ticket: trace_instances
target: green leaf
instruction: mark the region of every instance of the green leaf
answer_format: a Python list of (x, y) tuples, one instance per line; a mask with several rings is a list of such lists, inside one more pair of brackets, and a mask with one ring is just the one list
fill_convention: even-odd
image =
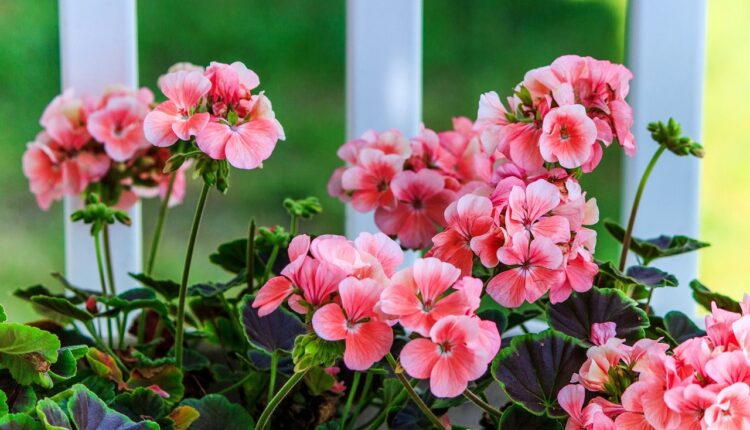
[(19, 384), (28, 385), (35, 383), (46, 388), (52, 387), (52, 381), (48, 372), (52, 363), (57, 361), (60, 342), (56, 336), (46, 331), (33, 327), (15, 323), (0, 323), (0, 367), (8, 369), (13, 377)]
[(144, 387), (155, 385), (170, 395), (168, 401), (177, 403), (184, 396), (183, 374), (182, 370), (171, 364), (164, 365), (152, 368), (139, 368), (131, 370), (130, 376), (126, 384), (131, 388)]
[(539, 416), (531, 413), (518, 404), (513, 404), (504, 411), (499, 424), (498, 430), (562, 430), (563, 426), (559, 421), (543, 416)]
[(238, 273), (246, 268), (247, 263), (246, 259), (247, 253), (247, 238), (243, 239), (238, 239), (219, 245), (217, 251), (209, 255), (210, 262), (215, 264), (232, 273)]
[(557, 393), (570, 382), (571, 375), (578, 372), (586, 357), (586, 350), (573, 338), (553, 330), (548, 330), (537, 334), (529, 334), (513, 338), (510, 346), (503, 348), (493, 362), (492, 372), (504, 391), (514, 402), (522, 404), (524, 408), (536, 415), (546, 414), (551, 417), (565, 417), (565, 412), (557, 402)]
[(7, 316), (4, 308), (1, 304), (0, 307), (0, 323), (4, 322), (7, 320)]
[(236, 286), (245, 285), (247, 280), (247, 276), (243, 269), (239, 274), (227, 282), (223, 283), (207, 282), (193, 285), (188, 288), (188, 296), (200, 296), (206, 298), (214, 297), (227, 291)]
[(631, 341), (642, 338), (649, 323), (648, 317), (644, 311), (638, 307), (638, 303), (628, 297), (618, 289), (602, 289), (594, 287), (586, 293), (575, 293), (567, 300), (561, 303), (549, 304), (547, 310), (549, 324), (553, 328), (565, 334), (576, 338), (590, 345), (591, 326), (595, 323), (615, 322), (616, 326), (617, 337)]
[(159, 426), (155, 422), (149, 421), (145, 421), (135, 422), (126, 416), (107, 407), (105, 403), (84, 386), (80, 384), (75, 384), (72, 389), (72, 394), (67, 404), (68, 412), (72, 419), (78, 429), (96, 429), (119, 430), (159, 430)]
[(184, 405), (174, 408), (169, 414), (168, 419), (171, 420), (174, 430), (188, 430), (195, 421), (199, 418), (200, 414), (198, 410), (190, 406)]
[(131, 277), (137, 280), (146, 287), (150, 288), (168, 300), (173, 300), (179, 296), (180, 285), (174, 281), (168, 280), (157, 280), (142, 273), (138, 274), (132, 273), (128, 273)]
[(45, 287), (41, 285), (37, 284), (29, 287), (16, 289), (13, 293), (14, 296), (23, 300), (27, 301), (31, 301), (31, 298), (38, 295), (49, 296), (56, 296), (50, 290)]
[(710, 312), (712, 303), (715, 302), (718, 307), (725, 310), (733, 312), (742, 312), (738, 302), (727, 296), (719, 293), (713, 292), (710, 290), (698, 280), (692, 280), (690, 286), (693, 292), (693, 297), (697, 303)]
[(101, 351), (96, 348), (90, 348), (86, 354), (86, 358), (93, 372), (98, 376), (109, 380), (117, 384), (119, 389), (123, 389), (127, 387), (125, 383), (122, 371), (118, 366), (113, 357), (108, 354)]
[(154, 290), (146, 288), (137, 288), (128, 290), (113, 297), (97, 297), (98, 301), (110, 307), (126, 313), (139, 309), (151, 309), (163, 316), (167, 316), (169, 312), (166, 305), (162, 300), (158, 299)]
[(323, 368), (317, 366), (311, 368), (304, 376), (304, 381), (313, 396), (318, 396), (332, 388), (335, 382), (335, 378), (326, 372)]
[(628, 276), (636, 280), (641, 284), (645, 285), (652, 288), (669, 287), (677, 287), (679, 284), (678, 279), (673, 275), (654, 267), (640, 266), (633, 266), (628, 268), (626, 272)]
[(29, 415), (20, 413), (13, 414), (8, 414), (0, 418), (0, 430), (44, 430), (42, 426)]
[(16, 385), (12, 387), (8, 387), (13, 392), (13, 397), (9, 399), (6, 398), (8, 408), (10, 413), (33, 413), (37, 401), (37, 397), (34, 389), (30, 386)]
[(134, 420), (138, 420), (144, 417), (149, 417), (149, 419), (156, 420), (165, 416), (168, 410), (166, 401), (152, 390), (148, 388), (140, 387), (130, 392), (125, 392), (116, 396), (109, 406), (113, 409), (125, 415)]
[(49, 398), (46, 398), (39, 401), (36, 406), (36, 412), (45, 430), (72, 430), (70, 421), (61, 406), (53, 400)]
[(197, 420), (190, 426), (190, 430), (251, 430), (255, 428), (254, 421), (250, 415), (242, 406), (232, 403), (224, 396), (220, 394), (210, 394), (198, 399), (186, 399), (180, 403), (183, 406), (189, 406), (194, 408), (200, 414)]
[(9, 413), (8, 399), (7, 396), (4, 391), (0, 390), (0, 418), (8, 413)]
[(84, 309), (78, 307), (67, 298), (47, 296), (38, 295), (31, 298), (31, 301), (36, 304), (63, 315), (85, 323), (90, 321), (94, 318), (93, 315)]
[(115, 397), (115, 383), (114, 383), (108, 379), (95, 375), (89, 375), (83, 379), (80, 383), (85, 386), (98, 397), (107, 403), (111, 402)]
[[(646, 240), (633, 237), (631, 239), (630, 249), (642, 259), (644, 265), (648, 265), (653, 260), (660, 258), (672, 256), (690, 252), (709, 246), (708, 243), (699, 241), (682, 235), (670, 236), (663, 235), (656, 238)], [(617, 240), (622, 244), (625, 234), (625, 230), (618, 224), (610, 220), (605, 220), (604, 225), (608, 232)]]
[(678, 344), (692, 338), (705, 336), (706, 332), (702, 330), (686, 315), (678, 311), (669, 311), (664, 317), (664, 324), (666, 329), (669, 334)]
[(63, 381), (71, 378), (75, 376), (77, 371), (77, 361), (84, 356), (88, 350), (88, 346), (70, 346), (61, 348), (58, 352), (58, 358), (57, 362), (53, 364), (50, 370), (50, 374), (54, 380)]

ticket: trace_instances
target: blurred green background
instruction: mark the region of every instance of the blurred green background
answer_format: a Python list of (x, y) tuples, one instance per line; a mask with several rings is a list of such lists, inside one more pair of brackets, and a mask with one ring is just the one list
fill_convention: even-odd
[[(334, 151), (345, 139), (345, 1), (333, 1), (164, 0), (138, 2), (140, 82), (161, 97), (155, 84), (157, 77), (175, 62), (242, 61), (261, 76), (261, 83), (288, 135), (262, 170), (248, 172), (232, 171), (230, 192), (225, 196), (211, 193), (200, 235), (191, 280), (205, 280), (226, 276), (207, 262), (207, 255), (222, 242), (242, 236), (252, 215), (264, 224), (288, 223), (280, 202), (285, 197), (320, 196), (325, 214), (302, 226), (302, 231), (342, 233), (344, 205), (326, 195), (325, 186), (331, 172), (339, 163)], [(506, 96), (527, 70), (547, 64), (560, 54), (577, 54), (623, 62), (626, 0), (539, 0), (533, 3), (490, 0), (459, 2), (448, 0), (424, 0), (424, 122), (436, 130), (450, 128), (451, 116), (464, 115), (475, 119), (479, 94), (492, 89)], [(22, 174), (20, 160), (26, 144), (39, 130), (38, 119), (45, 105), (59, 92), (59, 44), (56, 0), (0, 0), (0, 175), (0, 299), (13, 318), (25, 318), (29, 312), (9, 295), (15, 288), (38, 283), (50, 284), (48, 273), (64, 269), (61, 203), (48, 212), (38, 210)], [(746, 52), (739, 63), (734, 50), (716, 35), (740, 41), (739, 34), (747, 35), (748, 7), (738, 0), (711, 3), (711, 23), (721, 16), (722, 25), (710, 25), (706, 140), (716, 135), (727, 148), (737, 130), (726, 127), (726, 115), (736, 120), (737, 127), (748, 127), (732, 102), (736, 79), (726, 80), (750, 59)], [(704, 188), (707, 240), (721, 239), (721, 247), (709, 252), (703, 261), (720, 261), (733, 244), (723, 238), (733, 233), (717, 217), (726, 215), (709, 192), (735, 176), (747, 177), (739, 157), (723, 158), (736, 164), (734, 171), (715, 168), (714, 145), (709, 141), (706, 173), (710, 178)], [(186, 239), (196, 197), (196, 183), (191, 183), (186, 203), (170, 212), (155, 274), (176, 278), (180, 273)], [(596, 173), (585, 178), (585, 189), (598, 199), (602, 217), (619, 217), (620, 150), (613, 148), (605, 152), (605, 160)], [(157, 207), (154, 201), (145, 202), (143, 212), (145, 245), (149, 244)], [(616, 245), (602, 234), (598, 247), (599, 258), (614, 258)], [(730, 222), (748, 226), (741, 221), (745, 211), (738, 211)], [(728, 275), (707, 270), (715, 281)], [(736, 180), (733, 191), (742, 192), (743, 183)]]

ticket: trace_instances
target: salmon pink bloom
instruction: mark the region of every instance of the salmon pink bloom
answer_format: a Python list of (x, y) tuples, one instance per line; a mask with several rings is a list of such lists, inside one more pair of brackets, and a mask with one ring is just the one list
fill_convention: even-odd
[(519, 232), (513, 236), (510, 245), (500, 249), (498, 253), (500, 261), (511, 268), (492, 278), (487, 286), (487, 292), (496, 301), (505, 307), (514, 308), (520, 306), (525, 300), (532, 303), (541, 297), (551, 288), (562, 282), (562, 273), (560, 269), (562, 261), (562, 254), (559, 248), (550, 240), (541, 236), (530, 240), (527, 233)]
[(87, 127), (92, 137), (103, 144), (106, 153), (115, 161), (125, 161), (131, 159), (137, 151), (150, 146), (144, 137), (143, 120), (148, 111), (148, 106), (132, 96), (120, 96), (109, 99), (103, 109), (98, 110), (89, 116)]
[(714, 402), (716, 397), (716, 393), (709, 389), (704, 388), (697, 384), (691, 384), (686, 386), (680, 386), (670, 389), (665, 393), (664, 400), (669, 408), (681, 414), (680, 429), (691, 430), (700, 430), (704, 429), (702, 422), (705, 412)]
[[(587, 351), (587, 359), (581, 367), (576, 377), (578, 381), (588, 390), (598, 392), (606, 392), (606, 385), (610, 379), (609, 370), (617, 365), (627, 352), (627, 347), (622, 339), (611, 337), (604, 344), (591, 347)], [(596, 330), (592, 325), (592, 331)]]
[(178, 140), (189, 141), (191, 136), (196, 136), (208, 124), (210, 116), (207, 112), (195, 112), (201, 99), (207, 94), (211, 87), (211, 82), (199, 71), (179, 71), (167, 74), (160, 79), (160, 88), (169, 100), (162, 103), (147, 115), (144, 121), (144, 132), (146, 139), (154, 145), (162, 147), (171, 146)]
[(560, 192), (556, 186), (543, 179), (540, 179), (528, 185), (525, 189), (515, 186), (510, 192), (508, 202), (509, 210), (506, 217), (506, 228), (511, 235), (524, 231), (528, 231), (535, 237), (544, 237), (549, 239), (554, 243), (568, 242), (570, 235), (570, 225), (566, 218), (558, 215), (546, 216), (560, 204)]
[(744, 430), (750, 428), (750, 387), (744, 383), (736, 383), (722, 389), (717, 395), (713, 405), (707, 408), (703, 419), (707, 430)]
[(249, 69), (241, 62), (235, 62), (231, 64), (227, 64), (216, 62), (212, 62), (205, 71), (204, 75), (211, 83), (211, 87), (209, 95), (213, 103), (223, 103), (227, 106), (233, 106), (239, 103), (240, 99), (248, 99), (250, 96), (250, 91), (256, 88), (260, 83), (259, 78), (256, 73)]
[(405, 328), (427, 336), (435, 322), (446, 315), (462, 315), (467, 313), (470, 305), (462, 294), (449, 290), (456, 282), (461, 274), (459, 270), (451, 264), (443, 262), (435, 258), (417, 259), (412, 267), (401, 270), (393, 276), (391, 285), (384, 290), (381, 296), (381, 309), (385, 313), (399, 318), (399, 322)]
[(618, 429), (653, 430), (657, 429), (649, 423), (644, 414), (643, 404), (645, 395), (649, 389), (648, 385), (640, 382), (636, 382), (629, 386), (623, 393), (621, 398), (623, 407), (626, 410), (615, 419), (615, 423)]
[(545, 161), (552, 162), (559, 162), (561, 166), (570, 169), (579, 167), (591, 157), (592, 147), (596, 142), (597, 130), (593, 121), (587, 116), (585, 108), (580, 105), (569, 105), (554, 108), (544, 117), (542, 134), (539, 141), (539, 149)]
[(585, 390), (583, 386), (571, 384), (564, 387), (558, 392), (557, 398), (559, 405), (569, 414), (565, 429), (568, 430), (616, 430), (615, 423), (605, 413), (601, 405), (592, 401), (585, 408), (583, 405), (585, 398)]
[(393, 154), (387, 155), (377, 149), (366, 148), (359, 152), (358, 164), (345, 170), (341, 178), (342, 189), (351, 191), (352, 206), (359, 212), (368, 212), (381, 207), (388, 209), (394, 209), (397, 203), (390, 186), (390, 181), (402, 170), (403, 160), (399, 155)]
[(372, 234), (367, 232), (361, 232), (354, 241), (355, 248), (362, 254), (365, 261), (371, 260), (368, 257), (374, 258), (386, 277), (391, 277), (402, 263), (404, 259), (404, 254), (399, 245), (394, 241), (381, 232)]
[(73, 88), (68, 88), (62, 94), (55, 97), (45, 109), (40, 120), (40, 124), (48, 134), (52, 140), (56, 141), (63, 148), (67, 150), (79, 150), (90, 140), (90, 136), (85, 125), (91, 106), (90, 100), (84, 100), (75, 96)]
[(469, 346), (479, 334), (478, 321), (468, 316), (447, 316), (440, 319), (431, 329), (428, 338), (420, 338), (412, 340), (404, 346), (400, 354), (400, 362), (406, 373), (415, 378), (422, 379), (430, 378), (430, 387), (433, 394), (438, 397), (445, 398), (458, 396), (467, 388), (468, 382), (477, 379), (483, 375), (487, 368), (488, 359), (483, 350)]
[(345, 340), (344, 362), (349, 369), (359, 371), (367, 370), (376, 362), (382, 359), (389, 351), (393, 341), (393, 333), (391, 328), (388, 324), (377, 319), (375, 309), (382, 289), (377, 282), (370, 279), (360, 280), (350, 277), (342, 281), (339, 286), (339, 293), (342, 304), (330, 303), (325, 305), (316, 311), (312, 319), (313, 328), (318, 336), (329, 341)]
[(455, 199), (455, 193), (445, 188), (445, 178), (434, 170), (423, 169), (418, 172), (409, 171), (399, 172), (391, 182), (393, 193), (398, 201), (397, 207), (392, 210), (378, 208), (375, 214), (375, 222), (381, 230), (388, 235), (397, 236), (404, 247), (414, 249), (420, 249), (429, 245), (433, 236), (437, 233), (437, 225), (445, 224), (444, 215), (445, 208)]
[(472, 194), (467, 194), (455, 202), (451, 203), (445, 211), (446, 229), (432, 238), (434, 246), (427, 254), (449, 263), (460, 269), (462, 275), (470, 275), (473, 263), (473, 253), (471, 247), (471, 242), (473, 238), (486, 234), (490, 229), (493, 223), (492, 213), (493, 209), (492, 204), (489, 198)]
[[(539, 144), (540, 138), (542, 134), (542, 130), (533, 124), (518, 122), (520, 123), (512, 123), (499, 129), (496, 139), (496, 145), (494, 152), (489, 152), (490, 147), (485, 146), (485, 151), (491, 154), (501, 154), (508, 158), (514, 163), (520, 167), (530, 172), (535, 172), (543, 167), (544, 159), (540, 153)], [(491, 144), (495, 144), (494, 140)]]

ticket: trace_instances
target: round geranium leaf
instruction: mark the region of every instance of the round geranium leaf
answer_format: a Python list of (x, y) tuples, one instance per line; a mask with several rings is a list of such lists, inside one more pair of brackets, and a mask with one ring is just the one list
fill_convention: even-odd
[(499, 430), (536, 430), (541, 429), (558, 430), (562, 430), (563, 426), (560, 422), (545, 416), (540, 416), (532, 414), (521, 406), (514, 404), (509, 407), (504, 411), (498, 426)]
[(305, 328), (301, 321), (294, 315), (284, 309), (280, 308), (268, 315), (261, 317), (258, 314), (258, 310), (252, 307), (253, 296), (248, 295), (243, 298), (240, 308), (240, 315), (248, 341), (255, 347), (270, 353), (278, 350), (289, 351), (293, 349), (295, 340), (297, 336), (305, 333)]
[(591, 327), (593, 323), (615, 322), (617, 337), (631, 341), (642, 338), (645, 334), (644, 329), (649, 326), (649, 321), (645, 312), (639, 308), (637, 302), (630, 298), (620, 291), (615, 289), (600, 289), (595, 287), (584, 293), (575, 293), (565, 302), (549, 305), (547, 310), (550, 326), (559, 331), (587, 343), (590, 343)]
[(571, 375), (578, 372), (586, 357), (586, 349), (575, 339), (553, 330), (549, 330), (536, 334), (529, 334), (513, 338), (510, 345), (502, 349), (493, 363), (492, 373), (508, 396), (534, 415), (545, 414), (552, 417), (564, 417), (566, 412), (557, 404), (557, 393), (570, 382)]
[(198, 419), (194, 421), (190, 427), (191, 430), (218, 430), (241, 429), (254, 429), (254, 422), (252, 418), (245, 408), (238, 404), (232, 403), (224, 396), (220, 394), (210, 394), (198, 399), (186, 399), (180, 404), (183, 406), (189, 406), (198, 411)]

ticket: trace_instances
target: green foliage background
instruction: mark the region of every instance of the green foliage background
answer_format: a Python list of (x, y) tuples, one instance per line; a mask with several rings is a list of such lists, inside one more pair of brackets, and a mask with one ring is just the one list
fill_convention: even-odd
[[(280, 1), (243, 0), (143, 0), (138, 3), (140, 82), (158, 93), (155, 80), (173, 63), (184, 60), (203, 65), (212, 60), (227, 62), (239, 60), (256, 71), (288, 136), (261, 170), (249, 172), (232, 171), (229, 195), (210, 194), (199, 240), (191, 279), (195, 281), (227, 277), (207, 262), (207, 255), (220, 243), (244, 235), (251, 214), (263, 225), (286, 221), (281, 203), (285, 196), (300, 198), (311, 194), (321, 198), (325, 212), (312, 223), (302, 224), (302, 231), (342, 233), (344, 205), (326, 195), (325, 186), (331, 171), (340, 164), (334, 152), (345, 139), (345, 6), (344, 0)], [(579, 54), (623, 62), (626, 0), (538, 0), (532, 3), (507, 0), (424, 0), (424, 122), (436, 130), (450, 128), (451, 116), (464, 115), (474, 119), (480, 93), (493, 89), (506, 96), (528, 69), (545, 65), (561, 54)], [(39, 130), (38, 119), (45, 105), (59, 92), (59, 44), (56, 0), (0, 0), (0, 209), (0, 302), (6, 305), (10, 319), (31, 319), (29, 310), (9, 296), (14, 289), (36, 283), (50, 283), (47, 273), (63, 270), (62, 212), (60, 203), (47, 213), (38, 210), (21, 171), (21, 157), (26, 145)], [(170, 213), (155, 275), (178, 278), (198, 188), (192, 183), (185, 203)], [(619, 218), (620, 150), (608, 149), (600, 169), (585, 180), (584, 188), (598, 199), (602, 217)], [(144, 242), (148, 246), (157, 209), (155, 200), (144, 203)], [(612, 258), (617, 251), (614, 242), (601, 233), (598, 248), (599, 258)]]

